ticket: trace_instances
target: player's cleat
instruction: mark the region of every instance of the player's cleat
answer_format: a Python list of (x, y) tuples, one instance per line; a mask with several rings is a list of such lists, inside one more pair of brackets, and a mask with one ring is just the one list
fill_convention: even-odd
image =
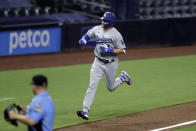
[(88, 113), (81, 110), (79, 110), (76, 112), (78, 116), (86, 120), (88, 120), (88, 118), (89, 120)]
[(133, 84), (132, 83), (131, 77), (130, 77), (126, 71), (122, 71), (121, 73), (122, 74), (120, 75), (125, 77), (125, 82), (129, 85)]

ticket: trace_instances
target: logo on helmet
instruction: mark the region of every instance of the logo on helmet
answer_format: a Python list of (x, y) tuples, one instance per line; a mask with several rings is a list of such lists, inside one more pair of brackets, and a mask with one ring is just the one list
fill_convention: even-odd
[(106, 17), (106, 13), (104, 13), (104, 17)]

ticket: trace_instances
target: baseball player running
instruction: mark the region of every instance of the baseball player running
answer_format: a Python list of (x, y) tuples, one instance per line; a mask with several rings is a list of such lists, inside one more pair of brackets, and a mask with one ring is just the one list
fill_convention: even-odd
[(120, 77), (115, 78), (117, 73), (118, 67), (118, 61), (119, 61), (117, 56), (118, 54), (122, 54), (126, 52), (125, 49), (126, 47), (122, 37), (120, 33), (114, 28), (115, 16), (113, 13), (109, 12), (105, 12), (103, 17), (101, 17), (102, 23), (102, 25), (96, 26), (91, 29), (79, 40), (79, 44), (86, 44), (88, 40), (93, 39), (95, 39), (97, 44), (94, 51), (95, 57), (90, 73), (90, 82), (89, 87), (87, 90), (86, 95), (83, 101), (83, 110), (79, 110), (76, 112), (78, 116), (86, 120), (90, 119), (89, 118), (88, 114), (95, 95), (98, 84), (103, 76), (106, 82), (107, 89), (110, 91), (114, 91), (120, 84), (126, 83), (131, 86), (132, 81), (130, 76), (124, 71), (122, 71)]

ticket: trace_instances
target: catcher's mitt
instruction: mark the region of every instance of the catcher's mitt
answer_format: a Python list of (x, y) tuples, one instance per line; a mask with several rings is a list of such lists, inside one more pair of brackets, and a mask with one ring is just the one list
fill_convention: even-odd
[(19, 112), (23, 110), (23, 109), (20, 105), (16, 104), (11, 104), (13, 105), (9, 105), (9, 106), (5, 108), (4, 112), (4, 116), (5, 120), (11, 123), (12, 125), (17, 126), (18, 126), (17, 120), (11, 120), (9, 115), (9, 111), (11, 111), (11, 110)]

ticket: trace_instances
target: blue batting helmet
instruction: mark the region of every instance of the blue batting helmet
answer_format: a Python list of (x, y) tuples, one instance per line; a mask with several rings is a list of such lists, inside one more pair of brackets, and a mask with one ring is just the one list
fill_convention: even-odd
[(104, 28), (106, 28), (113, 27), (115, 22), (115, 20), (116, 18), (114, 13), (109, 12), (105, 12), (103, 16), (104, 17), (99, 18), (101, 19), (108, 22), (107, 24), (104, 24)]

